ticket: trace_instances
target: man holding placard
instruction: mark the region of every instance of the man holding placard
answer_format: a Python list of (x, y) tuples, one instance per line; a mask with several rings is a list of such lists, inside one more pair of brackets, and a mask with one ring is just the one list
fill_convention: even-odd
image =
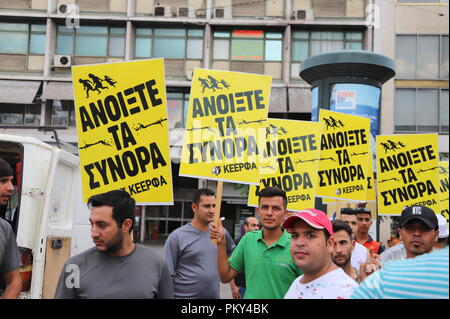
[(295, 266), (290, 253), (290, 236), (281, 226), (287, 211), (287, 201), (286, 192), (276, 187), (267, 187), (259, 192), (258, 212), (263, 230), (247, 233), (238, 244), (229, 260), (226, 255), (226, 244), (228, 240), (225, 240), (223, 228), (220, 223), (218, 229), (212, 225), (210, 233), (211, 239), (216, 239), (218, 243), (217, 265), (220, 278), (223, 283), (228, 283), (240, 272), (245, 272), (246, 288), (244, 299), (282, 299), (295, 278), (303, 273)]
[[(184, 299), (220, 299), (220, 283), (216, 268), (217, 252), (216, 247), (212, 245), (209, 236), (209, 224), (214, 220), (216, 199), (213, 191), (209, 189), (198, 189), (194, 195), (193, 202), (191, 206), (195, 216), (191, 222), (177, 229), (170, 234), (165, 244), (164, 251), (167, 264), (174, 283), (174, 292), (175, 298)], [(231, 236), (226, 231), (227, 241), (227, 253), (229, 255), (235, 246)]]

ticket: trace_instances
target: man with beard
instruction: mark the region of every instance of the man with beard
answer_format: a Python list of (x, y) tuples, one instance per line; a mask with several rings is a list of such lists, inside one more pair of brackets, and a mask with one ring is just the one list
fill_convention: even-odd
[(412, 206), (404, 209), (400, 217), (399, 222), (400, 227), (399, 230), (406, 252), (406, 258), (413, 258), (422, 254), (431, 252), (435, 243), (437, 242), (439, 234), (439, 229), (438, 220), (433, 210), (424, 206)]
[(355, 240), (352, 239), (352, 230), (348, 224), (342, 220), (333, 220), (332, 224), (334, 235), (334, 244), (332, 254), (332, 260), (336, 265), (344, 270), (344, 272), (354, 280), (357, 281), (358, 274), (357, 270), (353, 267), (351, 262), (352, 254), (355, 244)]
[(259, 191), (259, 201), (257, 210), (260, 222), (263, 226), (262, 230), (247, 233), (240, 241), (230, 258), (227, 259), (225, 247), (226, 243), (223, 233), (223, 229), (220, 222), (218, 230), (213, 224), (210, 231), (211, 239), (217, 239), (217, 261), (220, 278), (223, 283), (228, 283), (240, 272), (245, 272), (246, 291), (243, 299), (282, 299), (292, 282), (301, 272), (295, 265), (290, 254), (289, 246), (290, 238), (289, 234), (281, 227), (283, 219), (287, 213), (287, 199), (285, 191), (277, 187), (267, 187)]
[[(220, 299), (220, 280), (217, 271), (217, 248), (211, 243), (209, 235), (209, 225), (214, 220), (216, 200), (215, 194), (212, 190), (204, 188), (196, 191), (193, 197), (193, 201), (191, 207), (194, 213), (194, 217), (191, 222), (173, 231), (168, 237), (164, 247), (165, 258), (171, 275), (173, 280), (175, 298), (180, 299)], [(234, 247), (233, 240), (227, 231), (227, 253), (230, 254)]]
[(351, 208), (342, 208), (341, 211), (340, 219), (345, 222), (349, 225), (352, 231), (352, 239), (355, 243), (352, 251), (351, 258), (351, 263), (352, 267), (356, 269), (359, 273), (360, 265), (366, 263), (370, 260), (370, 255), (368, 250), (354, 239), (358, 229), (358, 225), (356, 213), (355, 209)]
[[(7, 299), (14, 299), (18, 297), (21, 291), (22, 286), (22, 282), (19, 269), (21, 264), (19, 251), (13, 231), (9, 223), (0, 217), (0, 277), (0, 298)], [(13, 179), (13, 171), (8, 162), (0, 158), (0, 206), (6, 206), (13, 192), (14, 188), (12, 183)], [(4, 294), (2, 295), (2, 290), (4, 290)]]
[(296, 265), (303, 273), (303, 275), (295, 279), (284, 297), (286, 299), (345, 299), (350, 297), (358, 284), (333, 262), (331, 254), (333, 250), (334, 244), (333, 229), (330, 221), (324, 212), (316, 209), (308, 209), (300, 211), (296, 214), (289, 217), (283, 222), (283, 228), (288, 229), (291, 235), (290, 251)]
[(160, 299), (173, 298), (173, 287), (167, 266), (161, 256), (150, 248), (133, 242), (131, 235), (134, 223), (135, 202), (126, 191), (115, 190), (109, 192), (93, 196), (88, 201), (88, 206), (91, 210), (90, 214), (91, 234), (95, 247), (69, 259), (63, 267), (56, 289), (55, 298), (60, 299), (126, 299), (130, 298), (139, 299), (149, 299), (156, 298)]

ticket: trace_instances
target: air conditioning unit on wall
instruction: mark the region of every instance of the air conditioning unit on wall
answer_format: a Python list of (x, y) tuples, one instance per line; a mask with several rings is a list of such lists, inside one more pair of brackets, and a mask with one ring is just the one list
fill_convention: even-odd
[(76, 4), (60, 3), (58, 3), (57, 6), (57, 13), (65, 15), (76, 14), (78, 13), (78, 8)]
[(180, 17), (195, 18), (195, 13), (194, 8), (190, 7), (181, 6), (177, 7), (177, 16)]
[(299, 20), (314, 20), (314, 16), (312, 8), (307, 10), (300, 10), (294, 11), (294, 19)]
[(154, 9), (153, 13), (155, 17), (172, 17), (171, 7), (169, 6), (155, 6)]
[(53, 62), (53, 66), (56, 67), (71, 67), (72, 65), (72, 59), (71, 55), (54, 55)]
[(218, 18), (231, 19), (232, 17), (231, 7), (219, 7), (214, 9), (214, 18)]

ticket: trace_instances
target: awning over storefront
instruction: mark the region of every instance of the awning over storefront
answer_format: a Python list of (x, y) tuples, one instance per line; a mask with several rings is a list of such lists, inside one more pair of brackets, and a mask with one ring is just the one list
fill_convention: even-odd
[(41, 82), (39, 81), (20, 81), (4, 80), (0, 80), (0, 103), (25, 104), (29, 104), (33, 103), (33, 101), (40, 86)]
[(45, 100), (49, 99), (50, 100), (74, 100), (73, 90), (73, 86), (71, 82), (49, 82), (45, 88), (44, 87), (43, 93), (41, 97), (41, 99)]

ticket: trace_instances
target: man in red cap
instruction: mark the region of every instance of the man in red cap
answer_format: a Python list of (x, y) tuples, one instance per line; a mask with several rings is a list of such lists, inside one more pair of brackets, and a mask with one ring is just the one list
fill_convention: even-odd
[(290, 250), (295, 264), (304, 274), (295, 279), (284, 298), (287, 299), (344, 299), (349, 298), (358, 285), (355, 281), (344, 272), (341, 268), (334, 264), (331, 255), (334, 242), (332, 225), (326, 214), (319, 210), (315, 209), (308, 209), (299, 212), (287, 218), (282, 226), (291, 234), (291, 239)]

